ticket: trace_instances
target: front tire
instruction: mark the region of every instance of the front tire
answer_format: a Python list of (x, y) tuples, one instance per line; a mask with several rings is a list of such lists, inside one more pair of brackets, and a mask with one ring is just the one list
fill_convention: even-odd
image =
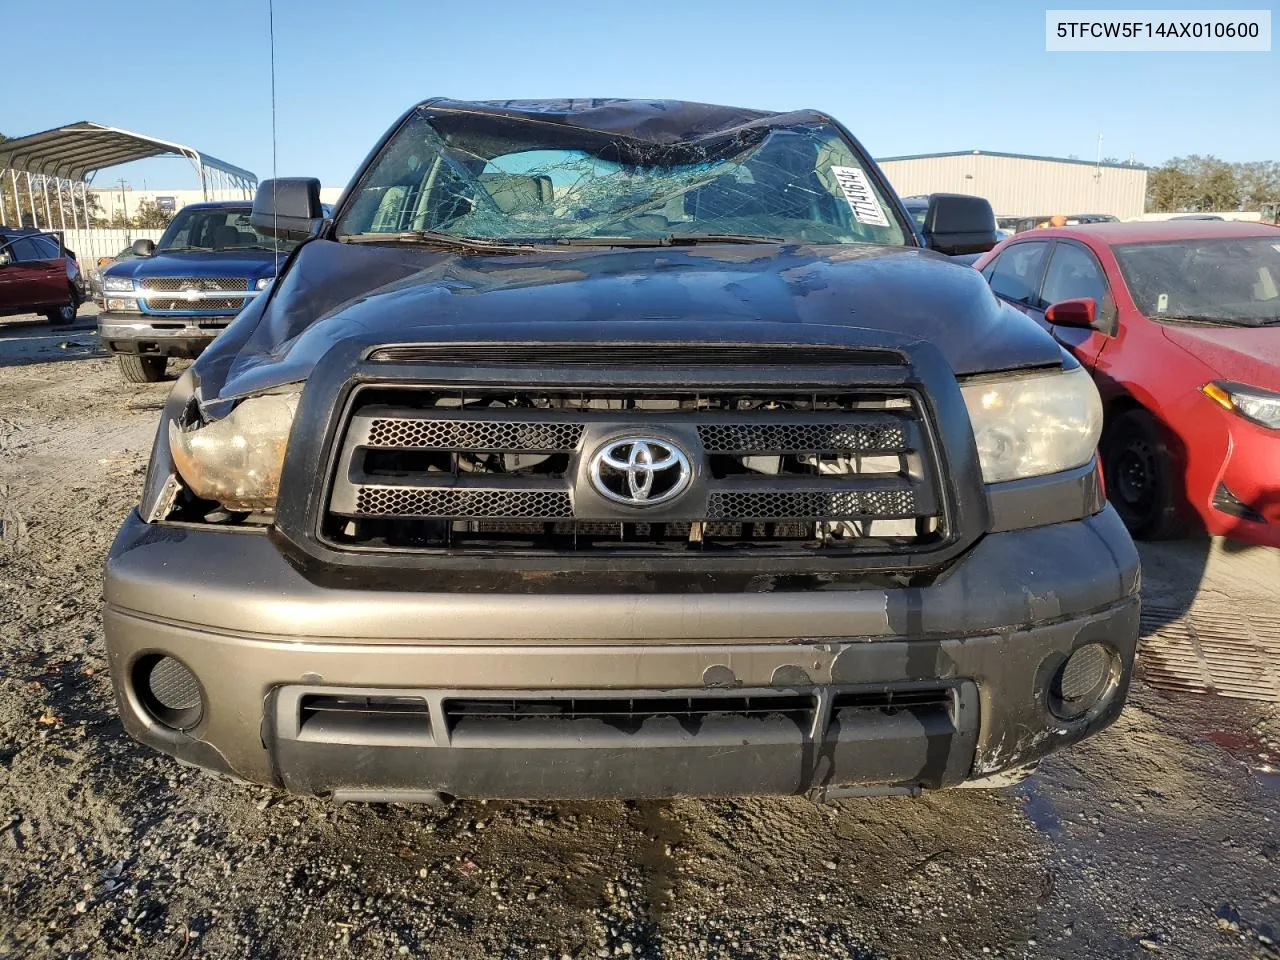
[(74, 289), (69, 287), (67, 302), (56, 308), (44, 312), (44, 316), (51, 326), (66, 326), (75, 323), (80, 300)]
[(120, 354), (118, 358), (120, 372), (124, 380), (131, 383), (148, 383), (159, 382), (164, 376), (167, 365), (167, 357), (143, 356), (131, 354)]
[(1133, 409), (1124, 413), (1108, 426), (1102, 441), (1103, 467), (1108, 496), (1131, 535), (1138, 539), (1173, 539), (1185, 535), (1186, 527), (1181, 508), (1184, 497), (1181, 481), (1162, 428), (1153, 416), (1144, 409)]

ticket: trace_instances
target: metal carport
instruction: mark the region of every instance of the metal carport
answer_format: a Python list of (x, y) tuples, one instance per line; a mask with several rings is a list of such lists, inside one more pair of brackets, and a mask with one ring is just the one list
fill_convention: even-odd
[[(55, 227), (53, 210), (49, 197), (51, 182), (58, 184), (55, 192), (61, 229), (68, 227), (63, 201), (64, 190), (69, 186), (73, 199), (78, 184), (80, 203), (71, 203), (71, 227), (79, 228), (82, 213), (87, 221), (87, 186), (97, 172), (105, 168), (156, 157), (181, 156), (189, 160), (197, 172), (204, 198), (208, 199), (211, 190), (215, 193), (239, 192), (242, 198), (250, 198), (258, 183), (256, 175), (189, 146), (88, 121), (83, 121), (0, 143), (0, 222), (4, 221), (6, 210), (13, 209), (21, 223), (22, 217), (18, 184), (19, 173), (26, 177), (28, 206), (33, 220), (47, 228)], [(37, 210), (33, 181), (43, 194), (44, 216)], [(10, 199), (5, 198), (5, 179)]]

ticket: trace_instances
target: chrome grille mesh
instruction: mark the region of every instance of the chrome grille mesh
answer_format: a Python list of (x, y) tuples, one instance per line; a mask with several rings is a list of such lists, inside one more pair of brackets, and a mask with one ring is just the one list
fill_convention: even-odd
[(871, 426), (848, 423), (834, 422), (811, 424), (729, 423), (701, 425), (697, 430), (706, 452), (746, 452), (753, 453), (820, 452), (876, 453), (903, 451), (906, 441), (905, 431), (899, 426)]
[(188, 289), (193, 289), (206, 292), (229, 291), (249, 291), (249, 280), (245, 278), (215, 277), (162, 277), (160, 278), (147, 278), (141, 281), (144, 292), (178, 292)]
[(914, 496), (910, 490), (877, 490), (873, 491), (819, 491), (717, 492), (710, 494), (706, 518), (713, 520), (823, 520), (871, 518), (892, 519), (915, 516)]
[(514, 518), (519, 519), (567, 518), (573, 515), (568, 491), (550, 490), (431, 488), (399, 486), (362, 486), (357, 488), (356, 505), (358, 514), (374, 517), (414, 517), (448, 519)]
[(247, 301), (237, 298), (206, 298), (198, 300), (188, 300), (184, 298), (159, 298), (147, 296), (145, 302), (149, 309), (161, 311), (213, 312), (218, 311), (237, 313)]
[(368, 441), (370, 446), (409, 449), (434, 449), (527, 452), (568, 452), (575, 449), (583, 432), (582, 424), (558, 422), (440, 419), (402, 419), (380, 418), (372, 421)]

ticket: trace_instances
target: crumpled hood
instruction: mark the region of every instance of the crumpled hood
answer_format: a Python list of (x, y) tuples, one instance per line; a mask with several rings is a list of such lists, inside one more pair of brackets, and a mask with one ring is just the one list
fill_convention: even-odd
[(149, 257), (139, 257), (113, 264), (104, 270), (104, 276), (132, 278), (138, 280), (154, 277), (206, 277), (211, 278), (242, 277), (254, 280), (275, 275), (277, 262), (283, 263), (288, 254), (264, 250), (228, 250), (224, 251), (183, 251), (161, 252)]
[(960, 375), (1058, 363), (1061, 350), (1047, 334), (1022, 314), (999, 304), (978, 272), (922, 249), (866, 245), (710, 245), (678, 248), (578, 249), (506, 255), (470, 255), (406, 246), (354, 245), (318, 240), (304, 245), (269, 295), (252, 304), (197, 362), (206, 399), (242, 396), (305, 378), (334, 343), (353, 337), (387, 343), (441, 339), (580, 340), (684, 336), (704, 342), (775, 342), (789, 337), (843, 343), (855, 328), (889, 331), (932, 342)]
[(1209, 367), (1214, 377), (1273, 390), (1280, 390), (1280, 326), (1264, 327), (1246, 327), (1165, 325), (1161, 328), (1166, 338)]

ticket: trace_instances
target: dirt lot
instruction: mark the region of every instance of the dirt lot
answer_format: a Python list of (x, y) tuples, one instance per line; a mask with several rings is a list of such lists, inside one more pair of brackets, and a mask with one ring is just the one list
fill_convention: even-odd
[[(138, 387), (121, 384), (84, 319), (75, 330), (0, 324), (0, 957), (552, 957), (736, 958), (1039, 957), (1280, 957), (1280, 711), (1276, 704), (1160, 690), (1141, 680), (1121, 720), (1104, 734), (1047, 762), (1029, 783), (1000, 792), (956, 791), (915, 799), (854, 800), (818, 807), (802, 800), (587, 804), (457, 803), (445, 809), (346, 806), (223, 782), (154, 754), (126, 738), (111, 706), (99, 611), (102, 561), (119, 522), (135, 502), (165, 385)], [(1280, 683), (1280, 556), (1191, 541), (1145, 548), (1151, 679), (1193, 685)]]

